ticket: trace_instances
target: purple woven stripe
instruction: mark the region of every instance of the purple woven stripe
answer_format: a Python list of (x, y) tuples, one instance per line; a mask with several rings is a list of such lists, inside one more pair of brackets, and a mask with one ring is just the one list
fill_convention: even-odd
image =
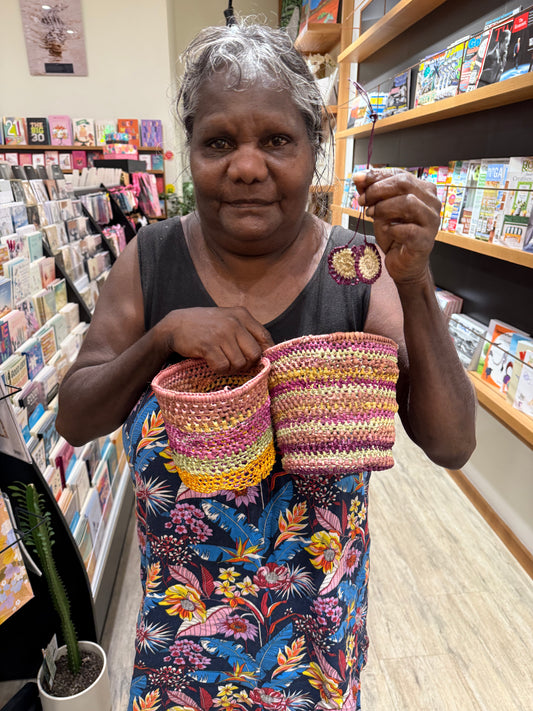
[(347, 465), (336, 465), (332, 463), (303, 465), (299, 466), (295, 463), (283, 463), (284, 469), (291, 472), (292, 476), (309, 477), (319, 477), (326, 480), (334, 478), (338, 478), (366, 471), (383, 471), (394, 466), (394, 460), (391, 454), (387, 456), (379, 459), (370, 457), (361, 461), (354, 461)]
[[(318, 377), (312, 378), (289, 378), (287, 381), (271, 386), (270, 391), (271, 398), (278, 397), (287, 393), (309, 390), (312, 396), (314, 390), (327, 387), (336, 388), (344, 386), (348, 387), (353, 386), (361, 387), (380, 388), (395, 392), (395, 382), (388, 380), (379, 380), (360, 377), (345, 377), (341, 379), (336, 379), (334, 383), (329, 380), (323, 380)], [(340, 397), (338, 391), (336, 397)], [(322, 397), (321, 393), (317, 394)]]
[(303, 338), (296, 343), (284, 345), (280, 344), (269, 350), (266, 355), (272, 363), (288, 356), (299, 356), (303, 354), (313, 353), (320, 357), (321, 354), (326, 354), (333, 351), (350, 351), (358, 353), (364, 352), (377, 353), (387, 353), (396, 356), (397, 350), (392, 344), (386, 343), (380, 343), (371, 339), (365, 340), (322, 340), (318, 339), (305, 342)]
[(244, 451), (264, 433), (271, 426), (271, 420), (269, 402), (267, 401), (251, 417), (226, 430), (211, 430), (207, 432), (192, 432), (184, 431), (171, 424), (166, 424), (170, 447), (177, 453), (198, 458), (203, 458), (209, 453), (215, 451), (221, 456), (228, 455), (234, 452)]
[(326, 412), (315, 412), (308, 414), (304, 411), (299, 415), (294, 411), (282, 411), (275, 413), (275, 423), (278, 430), (286, 428), (297, 428), (307, 425), (312, 425), (317, 422), (322, 425), (331, 424), (333, 429), (336, 425), (344, 425), (351, 424), (355, 426), (360, 425), (364, 425), (371, 427), (373, 420), (378, 420), (381, 427), (384, 419), (388, 420), (392, 422), (394, 418), (394, 410), (384, 412), (383, 409), (373, 409), (359, 412), (354, 411), (350, 412), (344, 411), (338, 414)]

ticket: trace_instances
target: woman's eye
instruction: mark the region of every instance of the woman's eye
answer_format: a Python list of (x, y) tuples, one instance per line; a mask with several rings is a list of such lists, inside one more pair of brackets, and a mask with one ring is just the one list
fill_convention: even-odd
[(222, 150), (226, 149), (230, 147), (229, 141), (226, 139), (222, 138), (218, 138), (212, 140), (208, 142), (208, 147), (211, 148), (218, 150)]
[(281, 147), (289, 143), (289, 139), (285, 136), (281, 135), (275, 135), (269, 138), (267, 143), (273, 147), (278, 148), (276, 147)]

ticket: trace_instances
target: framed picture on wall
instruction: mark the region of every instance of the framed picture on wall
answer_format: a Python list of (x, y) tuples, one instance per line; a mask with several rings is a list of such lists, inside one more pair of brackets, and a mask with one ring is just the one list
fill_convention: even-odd
[(19, 0), (23, 28), (30, 74), (42, 76), (87, 76), (87, 62), (83, 26), (81, 0), (71, 0), (67, 3), (44, 3), (40, 0)]

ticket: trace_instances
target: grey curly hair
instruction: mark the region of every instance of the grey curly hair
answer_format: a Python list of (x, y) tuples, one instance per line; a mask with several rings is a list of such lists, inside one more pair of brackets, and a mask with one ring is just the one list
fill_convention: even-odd
[(306, 125), (307, 133), (316, 157), (322, 145), (324, 123), (323, 102), (318, 86), (304, 59), (294, 47), (287, 32), (256, 24), (236, 24), (228, 27), (208, 27), (201, 31), (191, 42), (181, 57), (185, 67), (177, 99), (177, 111), (189, 144), (199, 101), (199, 94), (203, 83), (214, 74), (223, 70), (229, 88), (237, 90), (245, 88), (259, 79), (283, 90), (289, 91), (296, 107), (300, 112)]

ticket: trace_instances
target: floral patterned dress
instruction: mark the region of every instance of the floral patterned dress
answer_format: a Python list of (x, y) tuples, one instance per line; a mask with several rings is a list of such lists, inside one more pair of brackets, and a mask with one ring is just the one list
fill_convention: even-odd
[[(360, 709), (360, 675), (367, 652), (366, 620), (369, 549), (367, 518), (369, 472), (357, 472), (343, 479), (298, 477), (284, 472), (278, 458), (270, 475), (261, 484), (243, 490), (201, 494), (183, 486), (170, 455), (163, 420), (151, 388), (146, 389), (123, 428), (136, 495), (136, 515), (141, 554), (142, 603), (137, 624), (136, 653), (128, 711), (263, 711), (302, 711), (339, 709), (353, 711)], [(326, 278), (335, 286), (323, 263), (292, 309), (268, 326), (276, 342), (311, 332), (309, 324), (294, 328), (291, 321), (302, 308), (325, 333), (309, 303), (314, 299), (323, 302), (322, 280)], [(331, 330), (360, 330), (364, 308), (355, 317), (341, 314)], [(141, 276), (147, 261), (146, 253), (141, 254)], [(206, 294), (198, 293), (198, 306), (206, 301)], [(146, 299), (150, 300), (150, 289), (143, 283)], [(192, 262), (181, 266), (190, 273)]]

